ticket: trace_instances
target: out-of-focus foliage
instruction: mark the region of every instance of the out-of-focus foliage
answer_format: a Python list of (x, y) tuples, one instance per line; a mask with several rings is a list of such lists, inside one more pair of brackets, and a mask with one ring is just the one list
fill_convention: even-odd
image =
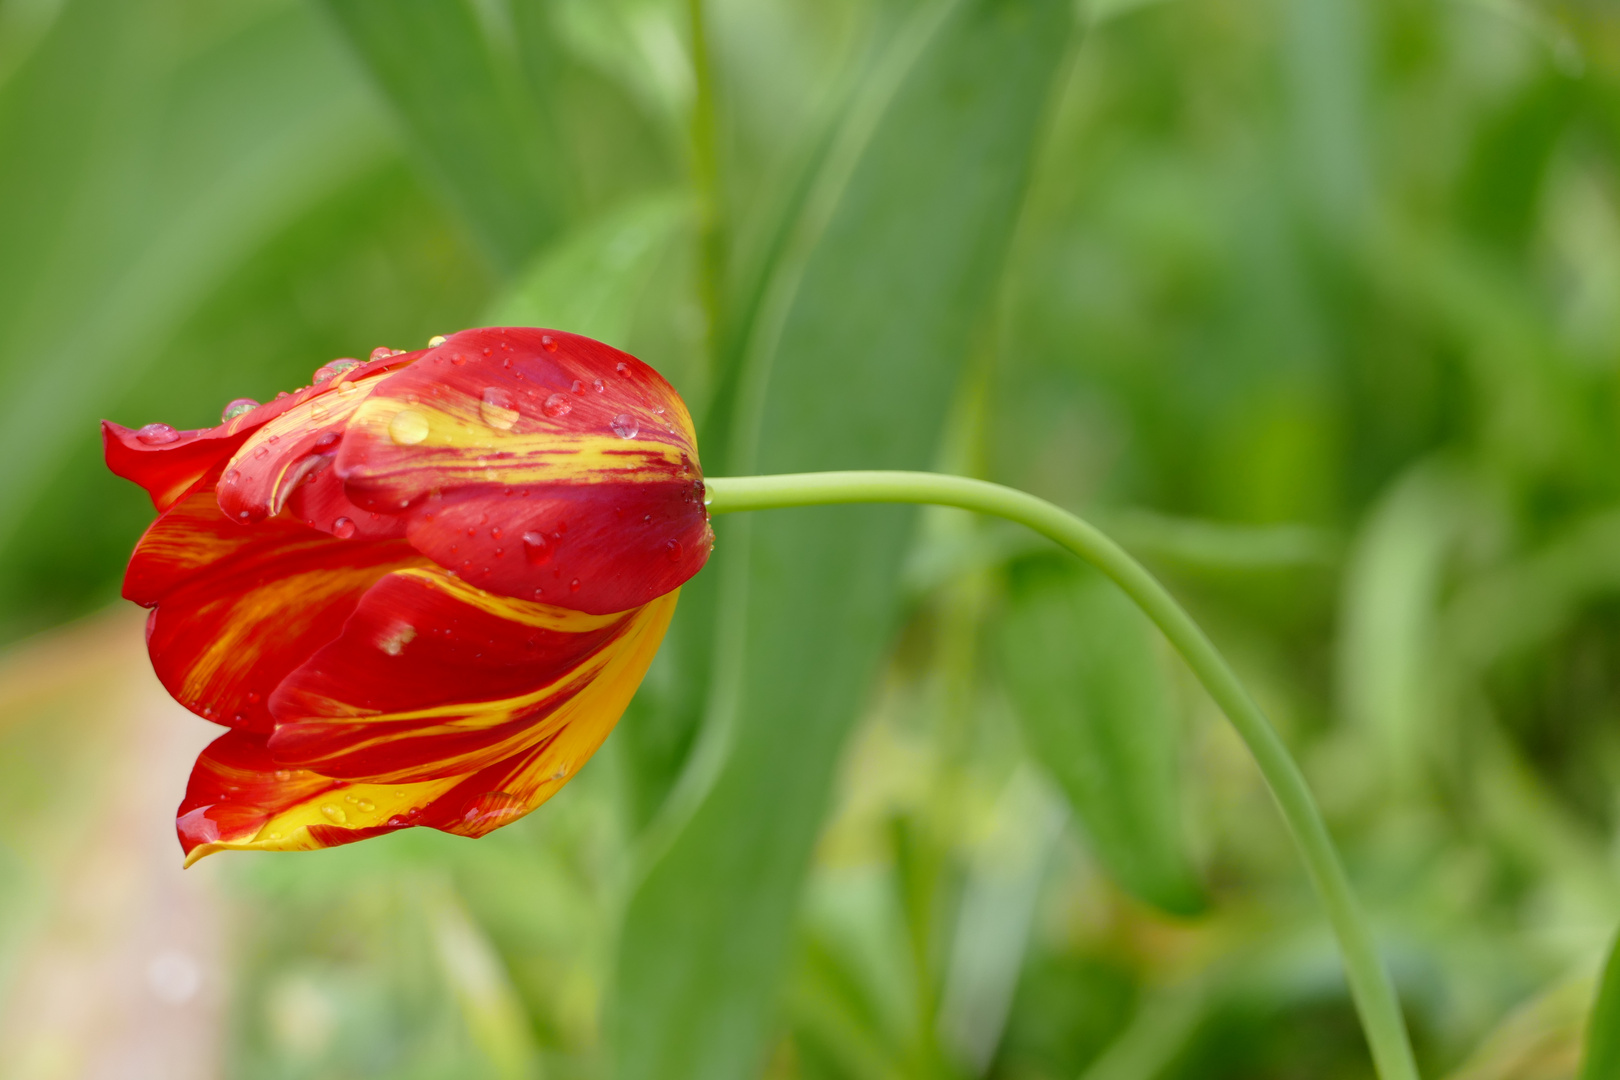
[(1620, 13), (1597, 0), (769, 0), (0, 0), (0, 630), (15, 649), (0, 682), (0, 1036), (30, 1076), (84, 1076), (104, 1015), (183, 1018), (224, 1076), (1108, 1080), (1363, 1078), (1371, 1071), (1323, 920), (1256, 774), (1206, 699), (1108, 588), (1014, 531), (947, 512), (828, 510), (722, 522), (713, 566), (691, 585), (647, 684), (596, 765), (540, 813), (481, 842), (414, 834), (313, 855), (216, 860), (191, 900), (218, 964), (200, 984), (147, 926), (178, 885), (139, 891), (119, 829), (165, 800), (150, 761), (185, 756), (149, 733), (206, 726), (161, 702), (99, 620), (21, 640), (114, 601), (123, 560), (151, 511), (138, 491), (101, 470), (94, 420), (205, 426), (227, 400), (300, 386), (321, 362), (482, 322), (551, 324), (601, 336), (653, 362), (689, 399), (710, 471), (934, 466), (1010, 482), (1092, 516), (1163, 575), (1233, 659), (1305, 763), (1394, 969), (1428, 1076), (1570, 1080), (1614, 1050), (1608, 1027), (1584, 1031), (1620, 902)]

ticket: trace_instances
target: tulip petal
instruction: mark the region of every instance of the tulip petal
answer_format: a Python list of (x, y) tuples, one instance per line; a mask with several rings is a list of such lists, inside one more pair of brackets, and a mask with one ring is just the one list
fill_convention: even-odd
[(172, 442), (153, 444), (143, 441), (137, 430), (104, 420), (102, 424), (105, 461), (110, 471), (145, 488), (159, 512), (169, 508), (206, 473), (231, 456), (246, 437), (245, 431), (231, 430), (237, 422), (206, 430), (173, 432)]
[(334, 468), (355, 505), (405, 518), (408, 540), (436, 562), (486, 591), (597, 614), (628, 610), (680, 585), (705, 564), (711, 544), (690, 416), (674, 390), (647, 365), (598, 342), (559, 332), (510, 328), (462, 332), (429, 352), (414, 366), (389, 377), (354, 410)]
[(228, 517), (250, 524), (260, 522), (292, 504), (294, 515), (313, 527), (345, 538), (378, 539), (403, 537), (405, 521), (394, 516), (361, 510), (346, 498), (341, 481), (330, 471), (346, 426), (353, 414), (386, 376), (386, 371), (356, 380), (334, 379), (329, 391), (308, 398), (258, 427), (232, 456), (218, 486), (219, 505)]
[(569, 759), (576, 768), (612, 729), (645, 673), (667, 627), (678, 593), (673, 591), (640, 608), (604, 617), (485, 593), (433, 566), (392, 572), (367, 592), (340, 635), (284, 679), (270, 702), (277, 726), (269, 745), (279, 762), (346, 779), (400, 782), (479, 771), (568, 733), (565, 743), (577, 749), (582, 732), (589, 748)]
[[(202, 476), (235, 454), (249, 435), (287, 411), (338, 388), (335, 382), (306, 387), (251, 409), (209, 429), (178, 431), (160, 424), (137, 430), (108, 421), (102, 421), (105, 462), (113, 473), (145, 487), (160, 513), (182, 497)], [(349, 377), (355, 381), (410, 365), (422, 352), (395, 354), (355, 367)]]
[(210, 474), (154, 523), (138, 544), (125, 577), (124, 596), (152, 610), (148, 623), (148, 648), (157, 676), (172, 696), (194, 712), (218, 723), (267, 731), (272, 723), (267, 701), (282, 678), (335, 636), (368, 588), (392, 570), (426, 562), (404, 541), (349, 545), (283, 516), (247, 529), (227, 519), (218, 507)]
[(220, 850), (307, 850), (336, 846), (410, 826), (405, 815), (419, 806), (429, 805), (453, 789), (464, 778), (450, 777), (415, 785), (354, 785), (277, 764), (266, 749), (264, 733), (234, 730), (218, 738), (198, 757), (177, 815), (177, 829), (188, 867), (204, 856)]
[[(524, 816), (556, 793), (598, 749), (634, 693), (667, 628), (678, 594), (671, 593), (638, 610), (606, 618), (489, 596), (431, 569), (389, 575), (346, 624), (343, 635), (286, 681), (275, 697), (278, 716), (294, 705), (318, 705), (345, 722), (298, 720), (279, 725), (274, 736), (235, 729), (213, 742), (198, 759), (176, 819), (187, 866), (220, 849), (305, 850), (335, 846), (417, 825), (475, 838)], [(330, 694), (345, 694), (374, 702), (407, 701), (426, 684), (433, 684), (433, 701), (496, 685), (507, 696), (354, 717), (360, 706)], [(425, 626), (428, 611), (457, 620), (423, 639), (376, 636), (403, 599)], [(324, 770), (341, 771), (345, 766), (383, 770), (359, 780), (328, 775), (286, 760), (304, 750)], [(467, 730), (486, 733), (481, 753), (454, 741), (457, 723)], [(348, 694), (351, 679), (324, 668), (357, 661), (352, 682), (361, 692)], [(481, 662), (480, 644), (504, 650), (505, 662)], [(392, 768), (425, 755), (438, 761), (434, 768)], [(455, 671), (457, 659), (472, 659), (473, 670)], [(374, 653), (404, 664), (377, 664)], [(404, 641), (396, 654), (386, 645)], [(412, 680), (416, 667), (429, 673)]]

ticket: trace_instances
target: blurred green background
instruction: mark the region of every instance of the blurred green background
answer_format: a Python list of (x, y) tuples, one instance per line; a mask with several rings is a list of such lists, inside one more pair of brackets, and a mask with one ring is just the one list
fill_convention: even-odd
[(1620, 13), (1602, 0), (192, 0), (0, 0), (0, 638), (0, 1076), (26, 1078), (554, 1078), (558, 1080), (1330, 1080), (1373, 1075), (1322, 915), (1244, 750), (1165, 646), (1108, 585), (1019, 532), (950, 512), (837, 508), (728, 519), (640, 696), (596, 763), (544, 810), (478, 843), (424, 831), (311, 855), (215, 858), (182, 875), (170, 811), (210, 726), (168, 702), (145, 668), (137, 614), (116, 599), (124, 559), (152, 513), (142, 493), (102, 469), (95, 421), (210, 426), (227, 400), (301, 386), (320, 363), (483, 323), (556, 326), (601, 337), (650, 361), (687, 396), (710, 475), (847, 467), (941, 468), (1014, 484), (1093, 517), (1164, 577), (1232, 658), (1306, 766), (1396, 975), (1426, 1075), (1483, 1080), (1573, 1079), (1598, 971), (1620, 909)]

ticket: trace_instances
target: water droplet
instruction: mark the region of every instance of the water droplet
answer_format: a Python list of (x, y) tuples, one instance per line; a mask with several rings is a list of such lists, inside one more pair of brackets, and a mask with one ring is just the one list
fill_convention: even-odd
[(333, 535), (340, 539), (349, 539), (356, 533), (356, 524), (350, 519), (346, 517), (337, 517), (333, 523), (332, 531)]
[(545, 414), (553, 418), (562, 418), (571, 412), (572, 407), (566, 396), (561, 393), (553, 393), (545, 401), (542, 407)]
[(240, 481), (241, 477), (240, 472), (235, 469), (227, 469), (222, 478), (225, 484), (230, 485), (235, 485)]
[(616, 372), (621, 375), (627, 375), (629, 371), (628, 365), (623, 362), (616, 363)]
[(622, 413), (615, 416), (612, 421), (612, 429), (619, 438), (628, 440), (635, 439), (639, 432), (639, 424), (635, 417), (627, 413)]
[(429, 339), (427, 344), (428, 348), (436, 348), (444, 344), (447, 339), (442, 335), (435, 335)]
[(553, 554), (553, 547), (550, 540), (541, 532), (537, 531), (523, 533), (522, 538), (525, 557), (528, 563), (538, 566), (548, 564)]
[(152, 423), (144, 426), (137, 430), (136, 435), (137, 440), (147, 445), (166, 445), (177, 441), (180, 437), (179, 432), (170, 425), (159, 423)]
[(417, 630), (410, 624), (402, 622), (395, 622), (383, 636), (378, 639), (377, 644), (379, 649), (390, 656), (399, 656), (407, 645), (417, 637)]
[(237, 398), (226, 405), (222, 413), (222, 422), (227, 422), (257, 407), (259, 403), (253, 399), (245, 398)]
[(541, 339), (542, 348), (549, 352), (555, 352), (558, 347), (556, 340), (550, 335), (543, 335)]
[(347, 394), (351, 393), (356, 389), (356, 385), (351, 380), (343, 379), (338, 384), (338, 389), (340, 393)]
[(676, 563), (680, 562), (684, 554), (684, 549), (682, 543), (677, 540), (671, 539), (665, 545), (667, 555), (670, 561)]
[(511, 394), (504, 389), (496, 387), (484, 389), (480, 411), (482, 420), (491, 427), (501, 430), (510, 430), (520, 417)]
[(292, 770), (280, 769), (274, 771), (273, 776), (279, 782), (286, 782), (291, 780), (293, 776)]
[(592, 384), (595, 391), (599, 393), (605, 392), (605, 384), (601, 378), (594, 379)]
[(268, 456), (269, 450), (267, 446), (260, 444), (255, 450), (253, 455), (255, 459), (261, 460)]
[(427, 417), (420, 412), (406, 409), (397, 413), (390, 421), (388, 429), (390, 438), (396, 445), (407, 446), (419, 444), (427, 438), (430, 427)]
[[(490, 535), (492, 539), (499, 539), (503, 532), (502, 528), (498, 526), (495, 526), (490, 529)], [(487, 520), (487, 514), (484, 519)]]
[(360, 361), (350, 358), (344, 358), (329, 362), (316, 370), (311, 381), (316, 385), (324, 384), (346, 371), (358, 366)]
[(331, 821), (336, 824), (344, 824), (347, 820), (347, 816), (343, 809), (335, 804), (328, 804), (321, 805), (320, 809), (322, 814)]
[(239, 520), (248, 520), (251, 516), (249, 511), (243, 510), (238, 513)]
[(369, 799), (361, 798), (356, 800), (356, 804), (359, 810), (363, 812), (372, 812), (375, 808), (375, 804)]
[(584, 392), (584, 384), (582, 380), (576, 379), (572, 381), (570, 388), (571, 392), (576, 395), (582, 395)]
[(380, 346), (372, 350), (369, 356), (369, 361), (376, 361), (381, 359), (385, 359), (396, 354), (397, 351), (385, 346)]
[(577, 577), (570, 582), (570, 592), (578, 592), (581, 586), (581, 581)]
[(336, 432), (327, 432), (317, 438), (313, 444), (313, 449), (324, 449), (333, 445), (339, 441), (340, 435)]

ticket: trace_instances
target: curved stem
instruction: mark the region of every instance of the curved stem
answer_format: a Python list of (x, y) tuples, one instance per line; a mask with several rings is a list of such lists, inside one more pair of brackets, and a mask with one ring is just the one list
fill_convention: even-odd
[(1279, 807), (1325, 907), (1342, 952), (1349, 985), (1381, 1080), (1417, 1080), (1418, 1073), (1396, 994), (1323, 819), (1300, 770), (1274, 728), (1204, 632), (1150, 572), (1095, 527), (1052, 504), (1028, 494), (988, 482), (940, 474), (910, 472), (864, 471), (706, 479), (710, 513), (847, 503), (908, 503), (950, 506), (1009, 519), (1039, 532), (1097, 567), (1119, 585), (1164, 633), (1245, 741)]

